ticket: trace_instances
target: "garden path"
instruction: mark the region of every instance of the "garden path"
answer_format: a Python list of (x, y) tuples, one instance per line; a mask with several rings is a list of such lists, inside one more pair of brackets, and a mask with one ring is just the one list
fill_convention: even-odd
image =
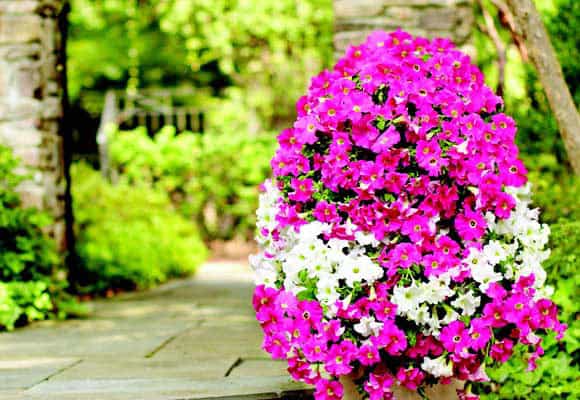
[(252, 281), (250, 268), (244, 263), (212, 262), (203, 266), (194, 278), (169, 283), (151, 291), (121, 295), (113, 299), (92, 301), (90, 318), (65, 321), (46, 321), (9, 333), (0, 333), (0, 400), (65, 400), (148, 400), (221, 398), (236, 399), (294, 399), (307, 397), (304, 386), (290, 381), (283, 364), (270, 359), (260, 348), (262, 335), (251, 308)]

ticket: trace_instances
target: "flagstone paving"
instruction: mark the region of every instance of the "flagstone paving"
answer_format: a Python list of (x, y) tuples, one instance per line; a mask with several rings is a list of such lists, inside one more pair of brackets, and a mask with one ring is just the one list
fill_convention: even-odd
[(0, 400), (97, 400), (101, 399), (116, 400), (141, 399), (145, 400), (194, 399), (222, 397), (232, 399), (291, 399), (308, 398), (309, 392), (305, 386), (291, 381), (283, 363), (271, 360), (260, 348), (262, 335), (251, 308), (252, 278), (247, 264), (213, 262), (204, 265), (194, 278), (173, 282), (147, 292), (125, 294), (109, 300), (101, 300), (90, 303), (91, 313), (88, 319), (61, 321), (45, 321), (13, 332), (0, 334)]

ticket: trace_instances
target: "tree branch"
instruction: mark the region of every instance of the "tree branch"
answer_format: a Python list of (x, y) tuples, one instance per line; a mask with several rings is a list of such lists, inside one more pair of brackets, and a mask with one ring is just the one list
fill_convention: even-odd
[(515, 24), (513, 15), (506, 4), (501, 0), (490, 0), (492, 4), (496, 7), (498, 11), (498, 15), (500, 22), (504, 28), (508, 30), (512, 38), (512, 40), (517, 47), (521, 57), (524, 62), (528, 62), (529, 60), (528, 52), (523, 39), (517, 32)]

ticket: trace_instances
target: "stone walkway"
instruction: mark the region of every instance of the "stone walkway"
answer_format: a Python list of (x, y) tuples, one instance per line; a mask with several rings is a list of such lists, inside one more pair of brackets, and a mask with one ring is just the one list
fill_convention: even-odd
[(0, 334), (0, 400), (28, 399), (35, 400), (134, 400), (199, 399), (216, 397), (258, 399), (294, 399), (307, 397), (304, 387), (290, 380), (283, 363), (272, 361), (260, 348), (262, 335), (251, 308), (252, 274), (247, 265), (231, 263), (207, 263), (193, 279), (173, 282), (148, 292), (128, 294), (109, 300), (99, 300), (90, 304), (92, 310), (90, 319), (63, 321), (47, 321), (13, 332)]

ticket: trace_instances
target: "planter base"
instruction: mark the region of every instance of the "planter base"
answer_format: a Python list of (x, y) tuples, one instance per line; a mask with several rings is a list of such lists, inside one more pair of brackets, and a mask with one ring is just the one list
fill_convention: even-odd
[[(426, 388), (425, 393), (429, 400), (453, 400), (457, 399), (456, 389), (462, 389), (464, 385), (462, 381), (454, 381), (447, 385), (439, 384)], [(343, 386), (344, 390), (343, 400), (362, 400), (362, 396), (358, 392), (354, 383), (354, 380), (349, 376), (341, 376), (340, 381)], [(415, 392), (400, 386), (396, 385), (393, 387), (393, 391), (395, 400), (422, 400), (420, 395)]]

